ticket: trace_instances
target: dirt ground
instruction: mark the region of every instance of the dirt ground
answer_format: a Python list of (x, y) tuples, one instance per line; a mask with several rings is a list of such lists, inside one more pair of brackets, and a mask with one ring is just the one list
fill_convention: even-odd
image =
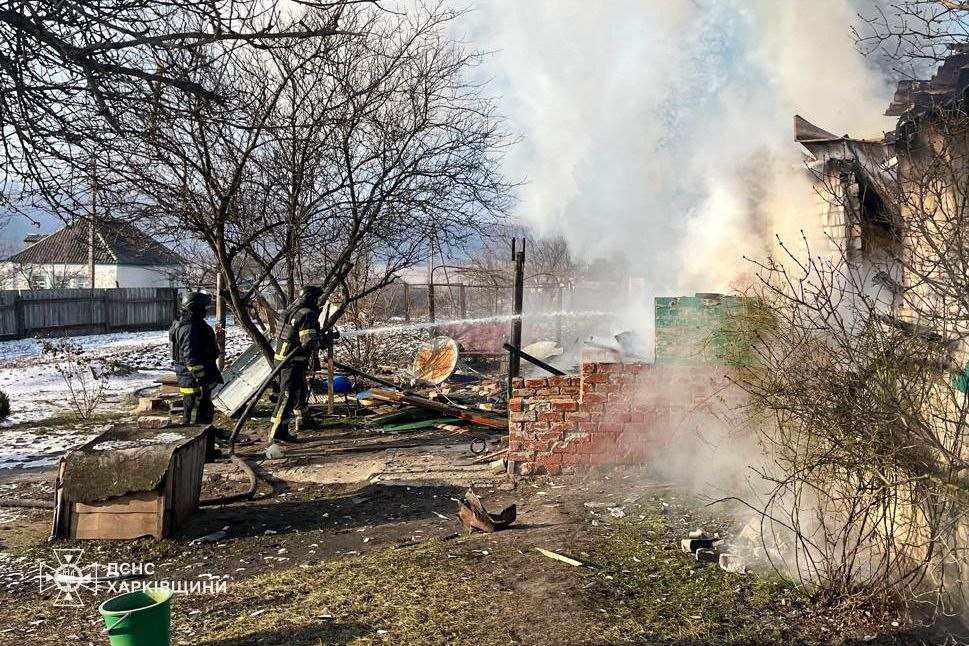
[[(0, 523), (0, 583), (6, 603), (0, 604), (0, 644), (106, 643), (97, 605), (120, 590), (78, 591), (81, 607), (57, 607), (54, 590), (40, 592), (41, 564), (58, 565), (52, 548), (83, 548), (82, 562), (153, 564), (152, 580), (196, 585), (195, 593), (177, 594), (172, 605), (172, 644), (383, 644), (842, 643), (931, 643), (924, 633), (910, 629), (899, 618), (816, 608), (805, 593), (767, 572), (750, 575), (729, 574), (680, 552), (678, 540), (697, 527), (729, 535), (731, 525), (670, 483), (653, 481), (647, 469), (515, 482), (472, 460), (466, 439), (431, 432), (378, 437), (364, 430), (343, 428), (323, 432), (287, 450), (286, 458), (269, 461), (254, 448), (245, 448), (264, 481), (254, 501), (200, 510), (173, 540), (49, 542), (50, 512), (26, 509)], [(518, 521), (505, 532), (464, 536), (456, 517), (457, 501), (470, 486), (495, 511), (507, 504), (518, 504)], [(49, 469), (0, 476), (4, 496), (49, 496)], [(203, 497), (240, 490), (246, 482), (236, 467), (225, 462), (206, 466)], [(226, 527), (227, 536), (216, 543), (193, 544), (192, 540)], [(578, 559), (577, 567), (544, 556), (537, 547)], [(199, 582), (213, 582), (208, 592), (199, 590)], [(226, 585), (214, 595), (215, 581)]]

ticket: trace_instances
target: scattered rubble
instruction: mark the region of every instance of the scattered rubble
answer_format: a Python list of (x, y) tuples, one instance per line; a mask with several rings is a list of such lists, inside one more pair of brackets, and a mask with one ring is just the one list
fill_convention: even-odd
[(190, 542), (191, 545), (194, 545), (218, 542), (228, 537), (230, 526), (225, 526), (221, 529), (195, 539)]

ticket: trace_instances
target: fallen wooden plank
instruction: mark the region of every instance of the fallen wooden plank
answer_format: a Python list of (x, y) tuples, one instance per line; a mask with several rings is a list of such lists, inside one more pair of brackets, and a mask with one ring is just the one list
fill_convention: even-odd
[(495, 416), (481, 414), (476, 412), (444, 404), (424, 398), (395, 391), (388, 391), (377, 389), (370, 389), (371, 397), (380, 400), (404, 403), (435, 411), (492, 428), (507, 429), (508, 423), (506, 419)]
[(506, 448), (479, 457), (475, 459), (470, 461), (469, 464), (480, 464), (492, 461), (497, 458), (508, 453), (508, 449)]
[(367, 421), (374, 424), (381, 426), (439, 418), (440, 414), (435, 411), (428, 410), (413, 406), (409, 406), (404, 408), (396, 410), (392, 412), (370, 417)]
[(582, 562), (576, 560), (558, 553), (547, 550), (538, 547), (534, 547), (538, 552), (549, 558), (574, 566), (583, 566)]
[(432, 417), (434, 418), (393, 424), (384, 424), (377, 431), (385, 433), (390, 433), (415, 430), (427, 428), (439, 428), (443, 425), (451, 426), (454, 422), (459, 421), (451, 417)]

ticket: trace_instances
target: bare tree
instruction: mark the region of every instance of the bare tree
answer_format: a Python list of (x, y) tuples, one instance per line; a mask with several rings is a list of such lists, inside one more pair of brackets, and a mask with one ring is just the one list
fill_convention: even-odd
[(854, 28), (860, 49), (867, 54), (881, 56), (909, 79), (913, 73), (924, 72), (927, 66), (947, 59), (954, 49), (964, 47), (969, 40), (969, 4), (961, 0), (895, 0), (888, 3), (875, 3), (871, 10), (860, 15), (861, 25)]
[[(463, 52), (443, 31), (456, 14), (439, 6), (419, 8), (407, 14), (389, 14), (362, 5), (341, 11), (341, 24), (353, 34), (319, 41), (297, 40), (266, 52), (236, 51), (211, 81), (225, 99), (213, 115), (205, 98), (191, 98), (190, 106), (169, 114), (146, 134), (125, 173), (146, 199), (143, 210), (176, 231), (199, 238), (209, 247), (225, 280), (226, 293), (241, 325), (268, 355), (270, 346), (247, 312), (247, 304), (264, 289), (288, 298), (298, 283), (320, 283), (333, 303), (331, 323), (353, 302), (389, 283), (400, 270), (422, 260), (429, 231), (458, 245), (503, 216), (509, 190), (498, 170), (499, 154), (508, 140), (490, 101), (464, 75), (477, 56)], [(252, 285), (242, 285), (241, 267), (259, 267)], [(366, 281), (349, 279), (355, 265), (370, 266)], [(304, 18), (308, 25), (331, 20), (326, 13)]]
[(489, 233), (482, 241), (481, 246), (471, 254), (470, 264), (461, 272), (479, 284), (512, 287), (514, 279), (514, 266), (511, 260), (510, 240), (517, 237), (525, 237), (527, 246), (526, 281), (534, 285), (571, 285), (582, 271), (583, 267), (572, 258), (567, 241), (562, 236), (549, 236), (533, 237), (524, 229), (513, 227), (503, 227)]
[(759, 285), (746, 329), (754, 341), (756, 359), (738, 382), (749, 395), (769, 459), (760, 473), (768, 487), (757, 507), (768, 520), (768, 534), (790, 537), (793, 544), (781, 569), (798, 574), (834, 602), (924, 602), (939, 613), (953, 611), (962, 604), (967, 550), (964, 510), (969, 498), (969, 363), (969, 217), (969, 116), (961, 97), (921, 111), (906, 112), (884, 156), (874, 163), (851, 151), (839, 160), (818, 159), (816, 185), (828, 202), (845, 214), (841, 237), (830, 236), (823, 249), (811, 249), (806, 240), (759, 264)]
[(0, 134), (2, 138), (5, 202), (16, 207), (35, 202), (57, 206), (60, 212), (83, 213), (91, 187), (87, 169), (95, 158), (104, 163), (117, 139), (151, 126), (156, 110), (178, 111), (187, 97), (218, 103), (224, 100), (204, 66), (219, 67), (240, 48), (266, 48), (286, 40), (327, 38), (344, 33), (339, 24), (339, 9), (369, 0), (306, 1), (299, 3), (325, 9), (332, 20), (310, 26), (302, 22), (302, 11), (292, 11), (281, 3), (255, 0), (54, 0), (47, 2), (4, 0), (0, 2)]

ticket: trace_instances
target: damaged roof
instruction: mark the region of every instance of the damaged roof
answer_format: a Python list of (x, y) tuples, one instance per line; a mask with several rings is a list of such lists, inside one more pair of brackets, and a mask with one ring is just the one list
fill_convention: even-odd
[(803, 146), (817, 159), (855, 159), (862, 158), (878, 166), (885, 164), (894, 154), (893, 144), (895, 140), (884, 136), (879, 139), (863, 139), (853, 138), (848, 135), (837, 136), (826, 130), (815, 125), (799, 115), (794, 115), (794, 122), (795, 141)]
[(910, 117), (924, 113), (963, 96), (969, 86), (969, 47), (953, 47), (954, 53), (944, 60), (933, 76), (927, 80), (913, 79), (899, 81), (894, 97), (885, 113), (887, 116)]
[(806, 142), (839, 140), (843, 138), (835, 135), (811, 123), (799, 115), (795, 115), (794, 119), (795, 141), (801, 143)]
[[(184, 264), (180, 257), (133, 225), (111, 218), (95, 221), (95, 263), (105, 265), (165, 266)], [(9, 257), (6, 261), (20, 264), (87, 264), (89, 251), (89, 227), (87, 222), (79, 221), (68, 225), (30, 245), (20, 252)]]

